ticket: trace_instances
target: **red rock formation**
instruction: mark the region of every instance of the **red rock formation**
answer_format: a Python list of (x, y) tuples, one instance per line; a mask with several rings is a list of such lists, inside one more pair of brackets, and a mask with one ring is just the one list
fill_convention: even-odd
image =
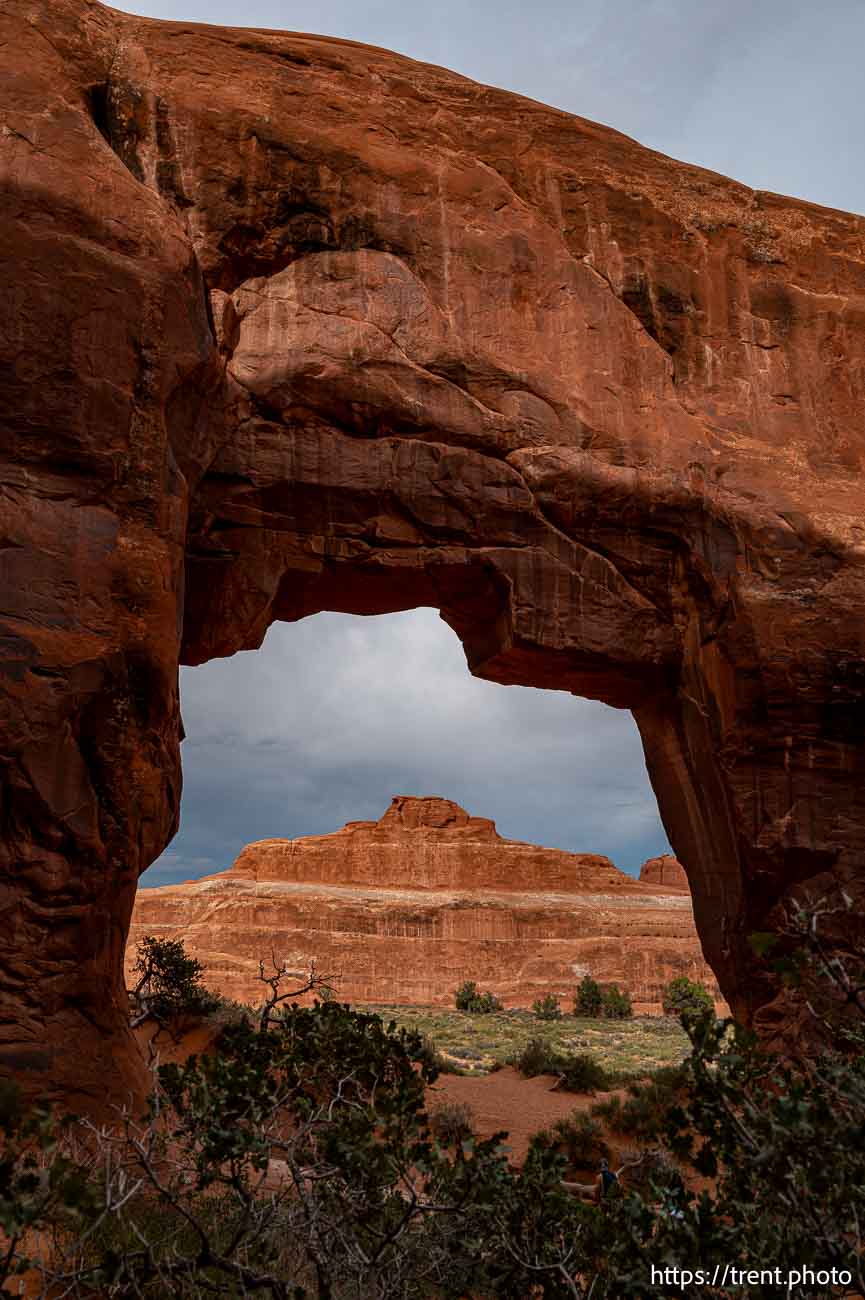
[(180, 786), (177, 666), (259, 645), (269, 623), (327, 609), (365, 613), (434, 605), (462, 640), (472, 672), (495, 681), (568, 690), (634, 710), (670, 842), (689, 875), (702, 945), (737, 1013), (769, 1023), (787, 1017), (786, 1000), (748, 943), (749, 932), (772, 930), (794, 892), (839, 884), (862, 900), (865, 821), (862, 466), (865, 449), (865, 220), (749, 188), (660, 156), (603, 127), (380, 50), (327, 38), (157, 22), (123, 15), (92, 0), (0, 0), (2, 348), (2, 585), (0, 1070), (86, 1106), (136, 1082), (134, 1047), (124, 1026), (121, 955), (137, 877), (176, 827)]
[(661, 987), (678, 973), (705, 982), (720, 1000), (717, 984), (701, 953), (689, 897), (679, 888), (637, 882), (601, 855), (572, 853), (501, 838), (491, 820), (471, 816), (449, 799), (397, 796), (379, 822), (350, 822), (338, 833), (287, 840), (266, 840), (246, 846), (228, 871), (196, 882), (139, 890), (131, 922), (129, 962), (136, 942), (146, 934), (183, 939), (187, 949), (206, 965), (206, 984), (239, 1001), (260, 1001), (258, 962), (274, 954), (302, 974), (314, 960), (319, 971), (338, 976), (338, 996), (353, 1002), (452, 1005), (454, 988), (472, 978), (513, 1006), (527, 1006), (550, 991), (569, 1001), (583, 973), (628, 988), (639, 1009), (660, 1012)]
[(687, 874), (676, 858), (668, 854), (664, 854), (647, 860), (641, 868), (639, 878), (642, 882), (685, 890), (689, 889)]

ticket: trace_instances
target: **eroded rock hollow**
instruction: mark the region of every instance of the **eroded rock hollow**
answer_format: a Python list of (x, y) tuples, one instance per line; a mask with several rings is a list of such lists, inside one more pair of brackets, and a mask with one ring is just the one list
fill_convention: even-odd
[(472, 672), (495, 681), (571, 691), (634, 710), (668, 836), (689, 877), (703, 947), (734, 1010), (769, 1027), (789, 1012), (747, 935), (773, 929), (794, 891), (840, 884), (861, 900), (865, 835), (862, 459), (865, 448), (865, 220), (749, 188), (658, 155), (603, 127), (377, 49), (309, 36), (198, 27), (130, 18), (89, 0), (0, 0), (3, 313), (0, 655), (2, 659), (0, 1070), (83, 1105), (136, 1086), (138, 1062), (126, 1028), (121, 962), (136, 880), (176, 829), (180, 784), (177, 666), (257, 646), (269, 624), (327, 610), (367, 613), (433, 605), (461, 639)]

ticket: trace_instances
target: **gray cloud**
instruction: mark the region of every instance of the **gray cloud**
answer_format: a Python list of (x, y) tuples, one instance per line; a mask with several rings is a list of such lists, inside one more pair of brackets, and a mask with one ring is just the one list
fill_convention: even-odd
[[(606, 852), (627, 870), (666, 847), (631, 716), (561, 694), (494, 686), (470, 678), (457, 640), (431, 610), (373, 619), (326, 615), (270, 630), (263, 649), (182, 673), (185, 786), (181, 834), (144, 879), (146, 886), (222, 870), (251, 838), (326, 832), (353, 818), (378, 817), (393, 793), (437, 793), (453, 797), (478, 814), (495, 817), (503, 834), (577, 850)], [(860, 162), (861, 52), (865, 45), (865, 8), (859, 0), (830, 0), (822, 6), (794, 6), (786, 0), (728, 0), (722, 5), (680, 0), (474, 0), (441, 0), (434, 5), (348, 0), (251, 0), (241, 9), (225, 0), (132, 0), (125, 8), (151, 17), (318, 32), (385, 46), (613, 126), (660, 151), (736, 177), (751, 185), (854, 211), (865, 211), (865, 173)]]
[(459, 641), (433, 610), (422, 610), (367, 619), (331, 613), (270, 629), (263, 648), (182, 672), (182, 704), (187, 737), (183, 748), (185, 779), (181, 833), (143, 881), (147, 886), (222, 870), (249, 839), (328, 832), (351, 819), (380, 817), (394, 793), (441, 794), (496, 820), (503, 835), (583, 851), (605, 852), (631, 871), (666, 846), (631, 715), (568, 694), (494, 685), (470, 677)]

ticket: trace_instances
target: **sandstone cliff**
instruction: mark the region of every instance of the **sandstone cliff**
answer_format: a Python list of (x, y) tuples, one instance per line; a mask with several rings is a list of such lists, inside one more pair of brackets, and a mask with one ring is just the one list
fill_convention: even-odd
[(659, 1011), (661, 986), (677, 973), (703, 980), (719, 998), (716, 982), (702, 955), (693, 920), (690, 898), (680, 887), (635, 881), (601, 855), (572, 853), (501, 838), (490, 820), (472, 816), (449, 799), (397, 796), (379, 822), (352, 822), (333, 834), (253, 843), (245, 848), (228, 871), (197, 882), (139, 890), (132, 919), (129, 947), (146, 934), (179, 938), (207, 967), (207, 984), (240, 1001), (259, 1001), (258, 960), (273, 953), (301, 972), (314, 959), (320, 971), (339, 975), (338, 996), (354, 1002), (453, 1005), (453, 991), (464, 979), (475, 979), (511, 1006), (526, 1006), (550, 990), (570, 998), (583, 973), (627, 987), (640, 1009)]

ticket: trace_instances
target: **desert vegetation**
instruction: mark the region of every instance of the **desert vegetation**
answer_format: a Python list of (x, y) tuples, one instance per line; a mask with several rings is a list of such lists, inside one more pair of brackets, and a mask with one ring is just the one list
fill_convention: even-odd
[(630, 994), (614, 983), (603, 987), (589, 975), (585, 975), (578, 986), (574, 1002), (574, 1015), (582, 1017), (620, 1020), (630, 1018), (633, 1014)]
[(201, 962), (187, 954), (181, 940), (160, 939), (147, 935), (139, 943), (133, 971), (135, 982), (128, 991), (130, 1004), (130, 1023), (134, 1029), (149, 1020), (164, 1028), (179, 1028), (187, 1018), (206, 1016), (217, 1009), (221, 1000), (205, 987), (202, 980), (203, 968)]
[(524, 1170), (509, 1169), (500, 1135), (485, 1141), (474, 1139), (470, 1111), (446, 1104), (426, 1113), (425, 1090), (437, 1072), (422, 1036), (330, 1000), (301, 1008), (293, 999), (315, 984), (285, 990), (279, 969), (265, 980), (271, 990), (261, 1008), (224, 1027), (212, 1054), (158, 1067), (146, 1115), (122, 1114), (111, 1129), (71, 1120), (58, 1123), (48, 1111), (25, 1112), (15, 1096), (4, 1097), (0, 1198), (5, 1251), (0, 1278), (6, 1294), (26, 1275), (31, 1294), (81, 1296), (187, 1296), (260, 1294), (295, 1300), (347, 1300), (351, 1297), (465, 1296), (470, 1286), (492, 1295), (531, 1295), (536, 1274), (567, 1277), (573, 1251), (565, 1237), (579, 1210), (560, 1185), (560, 1161), (535, 1152)]
[(454, 992), (454, 1001), (456, 1009), (474, 1015), (481, 1015), (502, 1010), (502, 1005), (498, 998), (489, 991), (481, 992), (475, 981), (466, 981)]
[[(520, 1169), (509, 1165), (501, 1134), (477, 1139), (470, 1110), (447, 1104), (427, 1109), (426, 1090), (438, 1070), (422, 1034), (330, 1000), (299, 1007), (295, 995), (314, 990), (315, 975), (300, 989), (286, 989), (282, 969), (262, 976), (269, 991), (262, 1006), (223, 1025), (212, 1053), (157, 1068), (146, 1114), (124, 1113), (110, 1129), (24, 1107), (10, 1090), (0, 1098), (0, 1287), (12, 1296), (25, 1278), (29, 1295), (82, 1297), (269, 1296), (289, 1300), (589, 1300), (657, 1295), (650, 1271), (683, 1261), (715, 1278), (677, 1286), (687, 1300), (742, 1293), (717, 1281), (716, 1265), (756, 1270), (749, 1296), (777, 1295), (776, 1270), (799, 1269), (802, 1281), (786, 1286), (789, 1296), (855, 1296), (865, 1285), (860, 1224), (865, 1218), (865, 959), (855, 922), (840, 905), (796, 914), (777, 952), (778, 971), (804, 994), (826, 1046), (804, 1063), (775, 1059), (744, 1030), (705, 1011), (681, 1013), (690, 1048), (680, 1066), (633, 1085), (614, 1107), (608, 1099), (537, 1134)], [(634, 1148), (620, 1163), (615, 1195), (597, 1203), (571, 1173), (608, 1156), (615, 1133), (625, 1134)], [(847, 949), (838, 938), (839, 915), (855, 935)], [(823, 947), (823, 926), (835, 929), (832, 956)], [(537, 1039), (531, 1049), (541, 1065), (547, 1045)]]
[(684, 1015), (694, 1016), (714, 1012), (714, 1003), (710, 993), (702, 983), (690, 979), (686, 976), (677, 976), (667, 984), (662, 993), (662, 1007), (665, 1015), (673, 1016), (679, 1018)]
[(630, 995), (626, 990), (621, 990), (617, 984), (612, 984), (602, 990), (601, 1017), (611, 1020), (621, 1020), (630, 1018), (633, 1014), (632, 1004)]
[(610, 1159), (611, 1149), (605, 1138), (603, 1126), (595, 1117), (584, 1112), (575, 1112), (572, 1116), (559, 1120), (548, 1130), (540, 1131), (535, 1141), (558, 1149), (564, 1156), (568, 1164), (577, 1170), (594, 1170), (602, 1159)]
[(555, 1075), (557, 1080), (555, 1086), (567, 1091), (588, 1094), (608, 1090), (622, 1082), (622, 1078), (606, 1069), (597, 1058), (588, 1053), (569, 1053), (556, 1051), (546, 1038), (532, 1038), (518, 1054), (509, 1061), (523, 1076), (530, 1078), (539, 1075)]
[(625, 1098), (616, 1095), (594, 1105), (591, 1112), (593, 1118), (602, 1120), (607, 1129), (644, 1142), (653, 1142), (659, 1139), (669, 1111), (682, 1101), (688, 1091), (689, 1079), (685, 1065), (676, 1067), (661, 1067), (645, 1079), (628, 1082)]
[(535, 1001), (532, 1006), (533, 1013), (538, 1019), (545, 1020), (557, 1020), (561, 1018), (562, 1013), (559, 998), (551, 993)]
[(531, 1039), (541, 1037), (560, 1056), (584, 1051), (598, 1057), (611, 1072), (623, 1078), (639, 1078), (659, 1067), (679, 1063), (689, 1051), (689, 1039), (678, 1019), (655, 1016), (635, 1016), (619, 1020), (570, 1015), (563, 1010), (558, 1018), (540, 1023), (531, 1009), (503, 1009), (485, 1014), (466, 1013), (451, 1009), (386, 1004), (358, 1008), (378, 1014), (404, 1028), (416, 1030), (427, 1037), (438, 1052), (442, 1069), (462, 1074), (485, 1074), (511, 1063)]
[(600, 1016), (603, 1004), (603, 996), (600, 984), (587, 973), (582, 979), (577, 990), (574, 1003), (574, 1015), (579, 1016), (593, 1018)]

